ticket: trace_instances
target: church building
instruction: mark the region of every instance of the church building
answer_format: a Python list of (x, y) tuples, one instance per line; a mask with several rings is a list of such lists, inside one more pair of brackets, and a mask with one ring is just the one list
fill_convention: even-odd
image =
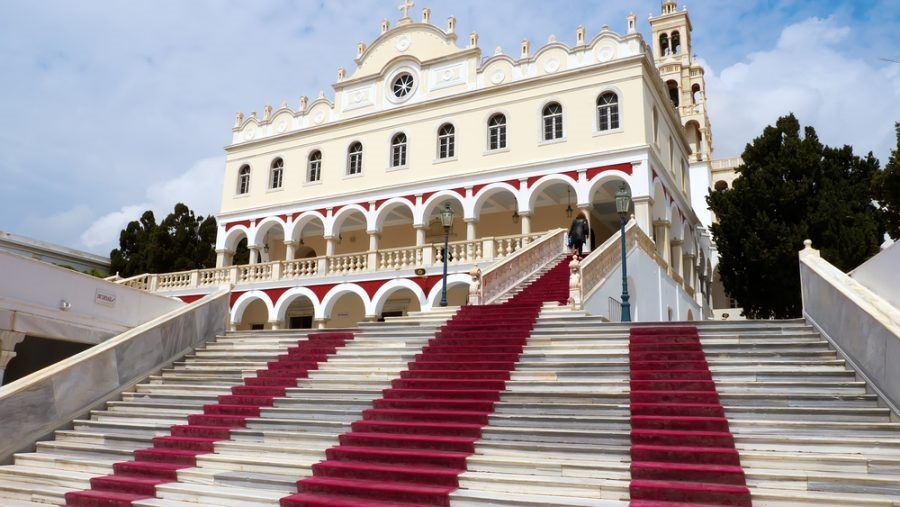
[[(236, 116), (227, 155), (214, 269), (156, 275), (131, 283), (191, 300), (227, 282), (234, 284), (232, 320), (234, 329), (340, 327), (437, 306), (441, 297), (443, 255), (448, 263), (446, 299), (450, 307), (467, 303), (471, 268), (484, 269), (555, 230), (567, 229), (575, 216), (585, 216), (591, 228), (583, 255), (601, 246), (620, 230), (615, 194), (624, 187), (631, 195), (633, 223), (652, 241), (658, 263), (687, 303), (653, 310), (634, 301), (636, 320), (680, 320), (712, 315), (709, 219), (703, 200), (711, 184), (712, 145), (702, 69), (692, 58), (690, 17), (668, 0), (659, 16), (649, 18), (653, 44), (645, 43), (633, 14), (624, 19), (622, 34), (602, 25), (596, 34), (579, 25), (572, 47), (550, 35), (543, 45), (524, 40), (511, 55), (498, 47), (484, 56), (476, 33), (459, 34), (454, 16), (438, 27), (426, 7), (416, 21), (406, 6), (395, 25), (384, 19), (377, 39), (356, 45), (355, 69), (338, 68), (332, 95), (320, 91), (317, 96)], [(453, 214), (445, 252), (440, 212), (449, 207)]]

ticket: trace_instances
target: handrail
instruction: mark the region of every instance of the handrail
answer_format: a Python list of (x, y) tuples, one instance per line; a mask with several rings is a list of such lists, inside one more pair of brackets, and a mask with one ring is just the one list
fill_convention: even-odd
[(557, 258), (566, 251), (565, 242), (566, 229), (555, 229), (547, 232), (540, 238), (509, 255), (482, 272), (483, 304), (490, 304), (538, 270)]
[[(615, 269), (619, 268), (621, 261), (621, 231), (617, 231), (599, 247), (581, 261), (582, 290), (584, 300), (589, 299), (602, 285)], [(686, 280), (674, 272), (669, 273), (668, 264), (656, 250), (656, 245), (632, 219), (625, 226), (626, 253), (629, 253), (638, 248), (654, 261), (663, 272), (667, 272), (676, 284), (684, 289), (693, 298), (694, 290), (686, 284)]]
[[(184, 291), (194, 289), (206, 289), (230, 284), (237, 285), (340, 275), (385, 272), (422, 267), (426, 268), (440, 266), (443, 261), (443, 244), (428, 243), (421, 245), (416, 245), (301, 259), (281, 260), (251, 264), (227, 266), (157, 274), (143, 274), (117, 281), (128, 286), (152, 292)], [(530, 244), (537, 242), (545, 233), (531, 233), (454, 241), (448, 244), (448, 262), (453, 265), (464, 265), (495, 262), (510, 257)]]
[[(593, 294), (619, 265), (621, 261), (621, 230), (618, 230), (580, 262), (583, 297), (585, 301)], [(625, 226), (626, 240), (626, 251), (630, 251), (634, 245), (635, 237), (632, 231), (639, 228), (633, 218)]]

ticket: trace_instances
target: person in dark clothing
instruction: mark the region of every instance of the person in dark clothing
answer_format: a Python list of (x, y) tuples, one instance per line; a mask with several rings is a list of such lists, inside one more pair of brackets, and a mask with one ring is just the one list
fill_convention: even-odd
[(583, 245), (588, 238), (589, 228), (587, 221), (582, 215), (578, 215), (573, 221), (568, 232), (570, 245), (571, 245), (573, 254), (581, 256)]

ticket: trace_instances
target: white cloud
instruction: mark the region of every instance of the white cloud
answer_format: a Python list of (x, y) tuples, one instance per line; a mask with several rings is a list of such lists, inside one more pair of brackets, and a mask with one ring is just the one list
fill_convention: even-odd
[(108, 252), (117, 245), (119, 232), (131, 221), (137, 219), (144, 211), (148, 209), (146, 205), (142, 204), (131, 205), (126, 206), (117, 211), (106, 214), (93, 222), (81, 235), (81, 242), (84, 246), (93, 251), (109, 253)]
[(80, 241), (83, 247), (103, 255), (108, 255), (109, 251), (118, 247), (119, 234), (131, 221), (136, 220), (148, 209), (153, 211), (158, 223), (172, 211), (176, 203), (181, 202), (200, 215), (206, 216), (217, 212), (219, 208), (224, 166), (224, 156), (205, 158), (197, 162), (187, 171), (174, 179), (161, 181), (147, 188), (142, 202), (123, 206), (119, 210), (108, 213), (95, 220), (80, 236)]
[(723, 69), (720, 73), (708, 72), (706, 78), (716, 156), (721, 158), (740, 154), (746, 144), (762, 133), (765, 126), (774, 124), (778, 117), (793, 112), (803, 125), (812, 125), (823, 143), (831, 145), (851, 144), (858, 155), (871, 151), (885, 163), (890, 150), (894, 143), (894, 122), (900, 119), (900, 75), (895, 66), (881, 65), (869, 55), (847, 55), (843, 47), (851, 33), (848, 27), (838, 25), (834, 18), (811, 18), (784, 28), (776, 46), (770, 50), (751, 53), (743, 61)]

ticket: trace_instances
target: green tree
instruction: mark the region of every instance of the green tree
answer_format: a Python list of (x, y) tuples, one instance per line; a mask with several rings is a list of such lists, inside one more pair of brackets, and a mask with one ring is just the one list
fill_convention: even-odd
[(875, 176), (872, 187), (872, 192), (879, 204), (883, 223), (889, 235), (895, 239), (900, 239), (900, 123), (895, 123), (897, 145), (892, 151), (888, 162), (883, 171), (879, 171)]
[(799, 121), (791, 114), (764, 129), (763, 134), (746, 146), (733, 188), (710, 192), (707, 202), (719, 221), (711, 226), (719, 255), (718, 269), (726, 293), (743, 307), (744, 315), (750, 318), (783, 318), (800, 317), (802, 308), (800, 293), (798, 254), (804, 239), (811, 239), (824, 258), (843, 270), (849, 270), (877, 252), (880, 233), (879, 221), (870, 190), (872, 179), (879, 168), (878, 162), (870, 153), (865, 159), (854, 155), (851, 147), (833, 148), (821, 145), (813, 127), (806, 127), (801, 137)]
[(216, 258), (214, 247), (217, 228), (214, 217), (210, 216), (206, 218), (197, 215), (184, 204), (178, 203), (167, 217), (157, 224), (152, 211), (146, 211), (139, 220), (130, 222), (120, 234), (120, 247), (111, 251), (111, 271), (127, 277), (143, 273), (158, 273), (214, 267)]

